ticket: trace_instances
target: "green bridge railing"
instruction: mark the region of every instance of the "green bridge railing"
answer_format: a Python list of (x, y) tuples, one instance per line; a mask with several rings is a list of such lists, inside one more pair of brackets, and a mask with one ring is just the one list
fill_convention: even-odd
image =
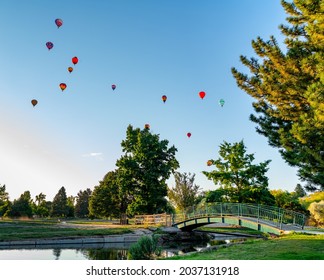
[(182, 213), (173, 215), (172, 222), (173, 225), (185, 221), (192, 219), (203, 217), (212, 217), (233, 216), (251, 218), (255, 219), (257, 222), (268, 221), (274, 226), (280, 229), (282, 229), (283, 224), (289, 224), (303, 229), (305, 222), (306, 216), (301, 213), (293, 211), (272, 206), (254, 204), (234, 203), (209, 203), (204, 206), (196, 207), (191, 207), (187, 209)]

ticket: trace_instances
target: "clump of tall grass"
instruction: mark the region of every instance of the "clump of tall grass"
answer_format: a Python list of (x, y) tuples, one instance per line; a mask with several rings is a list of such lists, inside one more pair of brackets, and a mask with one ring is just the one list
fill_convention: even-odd
[(156, 236), (150, 237), (152, 236), (142, 236), (136, 243), (131, 246), (128, 252), (128, 259), (137, 260), (150, 260), (155, 259), (159, 256), (161, 255), (161, 249), (158, 244), (158, 237)]

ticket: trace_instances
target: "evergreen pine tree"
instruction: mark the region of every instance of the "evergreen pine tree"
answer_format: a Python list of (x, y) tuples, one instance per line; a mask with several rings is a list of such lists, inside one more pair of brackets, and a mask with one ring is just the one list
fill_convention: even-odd
[(282, 156), (287, 163), (298, 168), (298, 174), (300, 179), (307, 182), (306, 188), (309, 190), (324, 189), (324, 2), (320, 0), (295, 0), (291, 3), (281, 0), (282, 5), (288, 15), (287, 20), (290, 25), (280, 25), (281, 32), (286, 37), (284, 42), (286, 47), (285, 51), (281, 50), (277, 41), (273, 36), (267, 42), (259, 37), (252, 41), (252, 47), (261, 60), (260, 62), (255, 58), (240, 57), (241, 62), (248, 67), (252, 75), (248, 76), (232, 67), (232, 72), (237, 82), (238, 86), (255, 99), (253, 106), (257, 115), (251, 115), (250, 120), (258, 124), (256, 131), (267, 137), (270, 145), (279, 149)]
[(68, 215), (69, 209), (68, 205), (68, 201), (65, 188), (63, 187), (61, 187), (61, 188), (55, 196), (52, 203), (51, 212), (51, 216), (54, 217), (65, 217)]

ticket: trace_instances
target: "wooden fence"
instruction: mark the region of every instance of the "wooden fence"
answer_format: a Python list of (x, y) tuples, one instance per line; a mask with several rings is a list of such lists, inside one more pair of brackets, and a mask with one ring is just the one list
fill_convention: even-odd
[(164, 213), (163, 214), (145, 215), (135, 215), (135, 224), (140, 225), (158, 225), (171, 226), (172, 224), (172, 216), (168, 214)]

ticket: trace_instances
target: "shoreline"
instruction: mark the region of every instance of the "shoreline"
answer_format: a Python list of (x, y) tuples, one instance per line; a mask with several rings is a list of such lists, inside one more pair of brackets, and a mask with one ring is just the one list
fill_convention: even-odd
[(84, 245), (106, 243), (133, 243), (138, 241), (138, 239), (144, 234), (136, 234), (132, 234), (111, 235), (99, 236), (85, 237), (79, 236), (81, 237), (75, 237), (53, 238), (47, 238), (31, 240), (25, 240), (3, 241), (0, 242), (0, 249), (13, 248), (22, 246), (30, 248), (36, 247), (35, 248), (46, 245), (76, 245), (80, 246)]

